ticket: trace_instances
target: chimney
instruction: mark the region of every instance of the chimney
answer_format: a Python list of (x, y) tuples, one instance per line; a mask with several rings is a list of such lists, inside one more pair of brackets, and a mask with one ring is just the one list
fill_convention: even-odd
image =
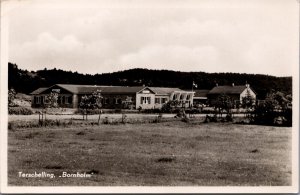
[(246, 85), (246, 88), (248, 88), (250, 87), (250, 85), (246, 83), (245, 87)]
[(232, 83), (232, 87), (234, 87), (234, 83)]

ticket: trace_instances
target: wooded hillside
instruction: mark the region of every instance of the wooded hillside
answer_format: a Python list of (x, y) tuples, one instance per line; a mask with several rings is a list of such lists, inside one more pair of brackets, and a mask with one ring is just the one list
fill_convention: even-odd
[(18, 92), (28, 94), (36, 89), (40, 87), (48, 87), (54, 84), (75, 84), (98, 85), (138, 86), (145, 85), (145, 86), (168, 87), (177, 87), (183, 89), (191, 89), (193, 81), (198, 85), (198, 89), (212, 89), (218, 82), (218, 85), (231, 85), (233, 82), (236, 85), (243, 85), (247, 82), (257, 93), (259, 99), (264, 99), (267, 93), (273, 90), (282, 92), (286, 94), (292, 94), (292, 77), (278, 77), (266, 75), (254, 74), (226, 73), (184, 72), (166, 70), (133, 69), (111, 73), (95, 74), (96, 75), (85, 74), (57, 69), (45, 69), (36, 71), (20, 70), (16, 64), (8, 63), (8, 88), (13, 88)]

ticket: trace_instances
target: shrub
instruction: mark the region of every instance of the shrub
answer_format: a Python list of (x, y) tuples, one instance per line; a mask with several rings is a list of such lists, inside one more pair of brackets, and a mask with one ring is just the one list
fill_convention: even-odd
[(56, 121), (55, 121), (57, 126), (60, 126), (61, 124), (60, 120), (56, 119)]
[(188, 114), (197, 114), (201, 113), (201, 110), (199, 109), (194, 108), (190, 109), (187, 109), (185, 112)]
[(212, 116), (206, 115), (205, 122), (204, 120), (205, 123), (212, 122), (217, 122), (217, 115), (215, 114)]
[(8, 130), (10, 130), (14, 131), (15, 129), (15, 124), (13, 122), (9, 122), (8, 125)]
[(188, 123), (190, 122), (190, 119), (186, 116), (180, 120), (183, 122)]
[(228, 113), (230, 114), (227, 114), (225, 118), (227, 120), (225, 121), (229, 121), (232, 122), (233, 120), (232, 114)]
[(115, 108), (114, 113), (122, 113), (122, 110), (120, 109), (116, 109)]
[(156, 113), (160, 113), (161, 111), (162, 110), (155, 108), (157, 109), (147, 109), (140, 111), (143, 113), (150, 113), (148, 114)]
[(8, 113), (11, 115), (29, 115), (33, 114), (33, 111), (31, 109), (24, 107), (9, 107), (8, 109)]
[(100, 114), (101, 112), (101, 110), (99, 109), (86, 109), (88, 110), (82, 109), (77, 109), (79, 110), (75, 111), (75, 114), (82, 114), (86, 112), (86, 114), (91, 115)]
[(103, 123), (104, 124), (109, 124), (109, 120), (108, 117), (105, 117)]

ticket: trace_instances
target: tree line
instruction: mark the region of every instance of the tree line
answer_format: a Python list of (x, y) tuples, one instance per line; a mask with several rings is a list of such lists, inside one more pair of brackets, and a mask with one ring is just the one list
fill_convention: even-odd
[(13, 88), (18, 92), (28, 94), (40, 87), (49, 87), (57, 83), (68, 84), (102, 85), (133, 86), (143, 86), (141, 85), (157, 87), (175, 87), (188, 90), (191, 90), (193, 82), (197, 84), (199, 89), (212, 89), (216, 84), (221, 85), (231, 85), (233, 82), (236, 85), (244, 85), (247, 83), (256, 91), (258, 99), (265, 99), (268, 93), (275, 91), (279, 91), (285, 94), (292, 94), (292, 77), (277, 77), (268, 75), (256, 74), (234, 73), (216, 73), (194, 72), (183, 72), (167, 70), (132, 69), (128, 70), (101, 74), (95, 73), (94, 75), (56, 69), (46, 69), (35, 71), (31, 71), (19, 69), (17, 64), (8, 63), (8, 85), (9, 89)]

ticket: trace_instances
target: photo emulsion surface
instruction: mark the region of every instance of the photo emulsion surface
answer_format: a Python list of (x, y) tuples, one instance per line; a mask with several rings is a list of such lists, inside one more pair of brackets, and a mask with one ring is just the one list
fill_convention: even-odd
[(298, 117), (299, 2), (295, 0), (251, 1), (228, 0), (224, 1), (165, 1), (116, 1), (80, 1), (35, 1), (1, 1), (1, 15), (8, 37), (0, 40), (5, 44), (7, 60), (0, 67), (8, 73), (1, 80), (1, 86), (5, 93), (1, 114), (5, 114), (7, 127), (2, 132), (7, 159), (2, 169), (5, 179), (1, 181), (6, 190), (20, 189), (29, 190), (34, 187), (54, 186), (59, 187), (88, 187), (95, 186), (102, 190), (112, 189), (121, 193), (124, 189), (143, 192), (144, 187), (155, 187), (150, 192), (166, 189), (170, 192), (205, 192), (205, 187), (211, 187), (212, 192), (222, 192), (236, 186), (241, 192), (251, 192), (266, 188), (270, 191), (296, 192), (298, 184)]

